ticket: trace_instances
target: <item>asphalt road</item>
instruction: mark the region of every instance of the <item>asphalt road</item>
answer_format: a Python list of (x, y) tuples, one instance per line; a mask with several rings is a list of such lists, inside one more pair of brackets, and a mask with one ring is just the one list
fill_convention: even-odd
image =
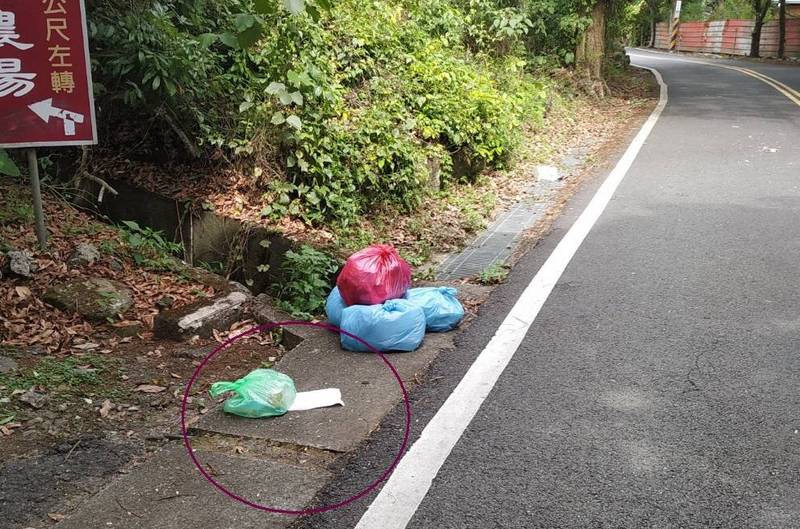
[[(669, 87), (669, 103), (616, 194), (570, 263), (504, 373), (445, 462), (408, 528), (800, 528), (800, 132), (800, 107), (764, 83), (735, 71), (636, 53), (632, 61), (659, 69)], [(575, 199), (550, 236), (524, 258), (482, 309), (480, 318), (463, 334), (456, 354), (436, 361), (426, 384), (412, 394), (416, 436), (459, 381), (594, 190), (590, 184)], [(340, 476), (322, 499), (340, 499), (370, 482), (389, 461), (400, 440), (402, 413), (397, 409), (364, 449), (340, 468)], [(299, 528), (353, 528), (371, 502), (369, 498), (340, 510), (297, 522)], [(800, 68), (742, 64), (800, 89)]]
[[(752, 60), (748, 58), (724, 59), (708, 59), (701, 56), (685, 55), (687, 59), (707, 61), (714, 63), (742, 67), (750, 69), (771, 77), (776, 80), (789, 86), (796, 90), (800, 91), (800, 65), (786, 65), (773, 62), (769, 62), (757, 60)], [(635, 53), (652, 56), (653, 54), (645, 50), (637, 50)]]

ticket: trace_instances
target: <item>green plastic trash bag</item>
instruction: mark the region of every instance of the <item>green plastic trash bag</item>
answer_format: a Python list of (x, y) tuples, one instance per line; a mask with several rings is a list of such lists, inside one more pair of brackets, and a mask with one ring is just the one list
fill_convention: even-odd
[(270, 369), (256, 369), (245, 376), (233, 382), (223, 381), (217, 382), (212, 385), (209, 392), (213, 399), (225, 393), (231, 392), (235, 393), (225, 401), (223, 408), (225, 412), (249, 418), (256, 418), (278, 416), (285, 414), (294, 402), (296, 395), (295, 384), (289, 376)]

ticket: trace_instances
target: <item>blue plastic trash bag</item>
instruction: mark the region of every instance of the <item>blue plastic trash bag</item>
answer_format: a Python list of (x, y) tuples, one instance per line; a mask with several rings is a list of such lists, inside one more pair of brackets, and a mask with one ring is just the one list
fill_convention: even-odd
[(457, 289), (449, 287), (425, 287), (409, 289), (407, 299), (424, 310), (427, 330), (434, 332), (444, 332), (456, 328), (464, 316), (464, 308), (457, 298)]
[[(343, 310), (340, 328), (366, 341), (380, 351), (412, 351), (418, 348), (424, 339), (425, 329), (425, 315), (421, 308), (404, 299), (387, 300), (383, 305), (352, 305)], [(344, 349), (355, 351), (368, 352), (368, 348), (360, 342), (344, 334), (341, 334), (341, 344)]]
[(211, 397), (215, 398), (227, 392), (235, 393), (225, 401), (223, 408), (225, 412), (249, 418), (257, 418), (283, 415), (288, 411), (295, 399), (296, 395), (295, 385), (289, 376), (270, 369), (257, 369), (234, 382), (222, 381), (214, 383), (209, 390)]
[(342, 312), (347, 306), (340, 294), (338, 287), (335, 287), (328, 296), (325, 307), (328, 320), (329, 323), (337, 327), (340, 327)]

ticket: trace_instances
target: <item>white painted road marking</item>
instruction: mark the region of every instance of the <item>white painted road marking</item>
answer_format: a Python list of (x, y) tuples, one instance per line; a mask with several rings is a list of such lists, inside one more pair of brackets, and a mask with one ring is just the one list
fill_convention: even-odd
[(400, 462), (383, 488), (357, 524), (356, 529), (402, 529), (406, 527), (430, 488), (434, 478), (515, 353), (557, 282), (585, 238), (604, 210), (644, 144), (667, 103), (667, 88), (657, 70), (648, 68), (655, 74), (661, 88), (659, 103), (640, 130), (618, 163), (600, 187), (588, 205), (523, 292), (483, 351), (479, 355), (453, 392), (424, 429), (419, 438)]

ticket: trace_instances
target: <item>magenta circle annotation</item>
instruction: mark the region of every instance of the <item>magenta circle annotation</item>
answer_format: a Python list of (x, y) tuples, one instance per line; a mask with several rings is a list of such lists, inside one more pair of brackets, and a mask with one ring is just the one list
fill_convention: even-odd
[[(185, 389), (181, 405), (181, 431), (185, 447), (192, 462), (203, 477), (216, 488), (228, 497), (245, 505), (262, 511), (293, 516), (305, 516), (333, 510), (343, 507), (367, 495), (376, 488), (391, 474), (403, 456), (409, 441), (411, 422), (411, 407), (407, 391), (398, 372), (385, 355), (370, 344), (359, 337), (326, 323), (298, 321), (285, 321), (259, 325), (230, 338), (222, 343), (204, 358), (194, 371)], [(401, 389), (405, 410), (405, 426), (401, 445), (390, 465), (373, 481), (358, 493), (335, 503), (299, 510), (284, 509), (256, 503), (238, 495), (220, 483), (209, 474), (198, 459), (192, 447), (186, 421), (187, 404), (191, 389), (201, 371), (213, 357), (242, 338), (277, 328), (292, 326), (307, 326), (344, 334), (363, 344), (381, 360), (388, 367)]]

